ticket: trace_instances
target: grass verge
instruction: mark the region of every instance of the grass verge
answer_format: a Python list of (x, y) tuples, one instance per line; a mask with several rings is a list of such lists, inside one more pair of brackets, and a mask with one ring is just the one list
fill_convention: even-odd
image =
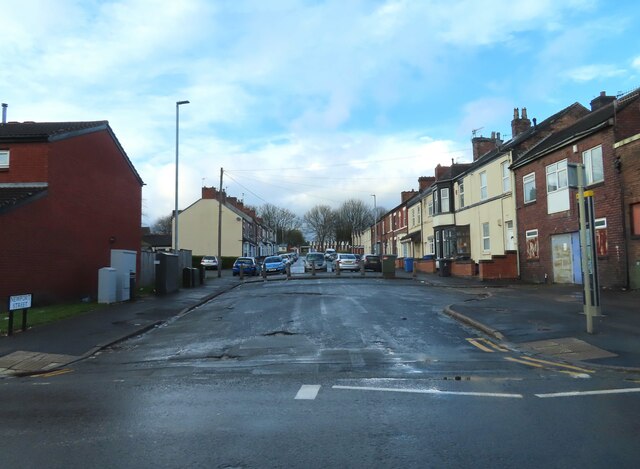
[[(27, 327), (35, 327), (54, 322), (74, 317), (107, 306), (103, 304), (93, 303), (74, 303), (70, 304), (63, 304), (32, 308), (27, 312)], [(0, 314), (0, 334), (5, 336), (8, 332), (9, 312), (4, 312)], [(20, 330), (22, 325), (22, 310), (14, 311), (14, 320), (13, 327), (14, 333)]]

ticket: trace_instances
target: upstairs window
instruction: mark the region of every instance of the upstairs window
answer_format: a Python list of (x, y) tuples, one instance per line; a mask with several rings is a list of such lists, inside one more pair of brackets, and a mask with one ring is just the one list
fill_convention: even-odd
[(568, 161), (565, 160), (552, 164), (546, 167), (547, 185), (547, 192), (549, 193), (564, 189), (568, 187), (567, 170), (567, 162)]
[(440, 206), (438, 198), (438, 190), (436, 189), (433, 194), (434, 206), (434, 214), (436, 214), (440, 213)]
[(449, 200), (449, 189), (447, 188), (440, 189), (441, 208), (441, 212), (445, 213), (450, 211)]
[(523, 177), (523, 185), (524, 199), (524, 203), (535, 202), (536, 198), (535, 173), (531, 173)]
[(433, 201), (431, 197), (429, 197), (427, 207), (428, 215), (429, 217), (433, 216), (434, 212), (433, 207)]
[(509, 166), (509, 161), (506, 161), (501, 164), (502, 180), (502, 187), (503, 193), (505, 193), (511, 191), (511, 186)]
[(602, 146), (599, 146), (583, 152), (583, 163), (585, 167), (586, 179), (586, 184), (590, 185), (604, 180), (603, 160), (602, 151)]
[(7, 150), (0, 150), (0, 169), (8, 169), (9, 167), (9, 151)]
[(487, 176), (486, 171), (484, 171), (480, 173), (480, 199), (485, 201), (488, 197), (487, 178)]
[(464, 195), (464, 185), (465, 184), (461, 183), (459, 185), (459, 204), (460, 208), (463, 208), (465, 206)]

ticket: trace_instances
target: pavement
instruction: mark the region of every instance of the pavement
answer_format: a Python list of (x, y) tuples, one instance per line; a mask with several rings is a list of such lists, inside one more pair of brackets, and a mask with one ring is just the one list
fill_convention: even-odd
[[(449, 305), (443, 312), (512, 349), (522, 351), (532, 356), (554, 359), (585, 366), (623, 371), (640, 372), (640, 291), (602, 291), (602, 316), (594, 318), (594, 334), (586, 333), (586, 319), (582, 312), (582, 290), (580, 285), (534, 285), (517, 282), (482, 282), (473, 278), (441, 277), (436, 274), (414, 273), (396, 270), (396, 279), (411, 280), (429, 286), (467, 290), (473, 293), (472, 300)], [(241, 284), (240, 280), (224, 270), (221, 277), (212, 272), (204, 285), (161, 296), (152, 295), (125, 302), (107, 305), (85, 314), (47, 325), (31, 328), (24, 332), (15, 332), (13, 336), (0, 336), (0, 377), (23, 376), (55, 372), (114, 344), (143, 333), (177, 316), (182, 315)], [(258, 278), (246, 278), (244, 282), (263, 281)], [(325, 278), (336, 274), (318, 274)], [(299, 278), (310, 278), (312, 274), (307, 274)]]

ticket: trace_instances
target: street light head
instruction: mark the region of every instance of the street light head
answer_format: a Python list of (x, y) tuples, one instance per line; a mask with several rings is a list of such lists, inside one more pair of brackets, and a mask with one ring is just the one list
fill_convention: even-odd
[(176, 104), (178, 106), (184, 104), (188, 104), (191, 102), (187, 100), (182, 100), (184, 101), (177, 101)]

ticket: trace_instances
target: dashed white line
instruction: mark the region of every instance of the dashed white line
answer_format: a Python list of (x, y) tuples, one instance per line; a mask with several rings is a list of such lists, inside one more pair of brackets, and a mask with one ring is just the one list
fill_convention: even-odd
[(472, 396), (479, 397), (511, 398), (523, 398), (523, 394), (499, 393), (469, 392), (445, 391), (434, 389), (415, 389), (393, 388), (367, 387), (333, 385), (332, 389), (371, 391), (389, 392), (410, 393), (423, 394), (446, 395)]
[(320, 389), (322, 385), (302, 385), (294, 399), (301, 400), (315, 400)]
[(631, 393), (640, 392), (640, 388), (623, 388), (619, 389), (598, 390), (592, 391), (581, 391), (563, 392), (543, 394), (535, 394), (536, 397), (543, 398), (568, 397), (584, 396), (599, 395), (614, 394)]

